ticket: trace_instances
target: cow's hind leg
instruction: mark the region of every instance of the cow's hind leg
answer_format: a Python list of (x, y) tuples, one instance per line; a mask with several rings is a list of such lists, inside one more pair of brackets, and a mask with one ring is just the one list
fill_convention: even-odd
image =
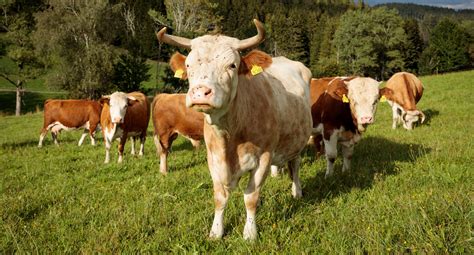
[(41, 131), (39, 140), (38, 147), (42, 147), (44, 138), (47, 134), (48, 130), (47, 128), (43, 128)]
[(289, 174), (292, 181), (292, 194), (294, 198), (301, 198), (302, 196), (302, 192), (301, 185), (299, 177), (299, 171), (301, 159), (302, 158), (298, 157), (288, 162)]
[(334, 132), (334, 133), (330, 135), (330, 139), (328, 140), (324, 139), (323, 138), (326, 155), (327, 165), (327, 169), (325, 174), (325, 178), (327, 178), (333, 175), (334, 169), (334, 163), (336, 159), (337, 155), (337, 141), (338, 137), (337, 136), (337, 132)]
[(256, 213), (257, 206), (259, 200), (260, 190), (267, 176), (268, 172), (271, 162), (271, 154), (267, 152), (261, 155), (258, 168), (252, 172), (246, 189), (244, 193), (244, 200), (246, 208), (247, 216), (243, 234), (244, 239), (249, 240), (253, 240), (257, 238)]
[(146, 132), (144, 132), (140, 137), (140, 144), (139, 155), (140, 157), (144, 155), (144, 150), (146, 138)]
[(135, 155), (136, 154), (135, 151), (135, 137), (131, 136), (133, 137), (130, 137), (131, 149), (131, 155)]
[(84, 143), (83, 142), (89, 131), (90, 130), (85, 129), (81, 136), (81, 137), (78, 143), (78, 146), (80, 146)]

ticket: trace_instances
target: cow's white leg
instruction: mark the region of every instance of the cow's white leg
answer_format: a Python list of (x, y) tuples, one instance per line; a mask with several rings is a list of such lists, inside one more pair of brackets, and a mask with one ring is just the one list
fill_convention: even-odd
[(107, 138), (103, 139), (105, 140), (105, 146), (106, 152), (105, 159), (104, 163), (109, 163), (110, 161), (110, 155), (111, 141)]
[(271, 176), (273, 177), (277, 177), (279, 174), (279, 170), (278, 166), (272, 165), (271, 166)]
[(266, 178), (271, 161), (271, 153), (264, 153), (260, 158), (259, 166), (256, 170), (252, 172), (246, 189), (244, 193), (244, 200), (247, 214), (245, 227), (244, 228), (243, 235), (244, 239), (249, 240), (253, 240), (257, 238), (256, 213), (256, 211), (259, 199), (260, 190)]
[(337, 132), (335, 132), (330, 136), (330, 140), (323, 139), (325, 147), (327, 163), (327, 169), (325, 174), (325, 178), (327, 178), (333, 175), (334, 169), (334, 163), (336, 159), (337, 155)]
[(192, 146), (196, 149), (198, 149), (200, 146), (200, 141), (198, 140), (193, 139), (189, 138), (189, 140), (192, 144)]
[(392, 107), (392, 129), (396, 129), (398, 122), (400, 121), (400, 117), (398, 113), (398, 106), (397, 108), (394, 104)]
[(135, 137), (131, 136), (133, 137), (130, 137), (131, 149), (131, 155), (135, 155)]
[(145, 137), (140, 137), (140, 145), (139, 156), (143, 156), (144, 155), (144, 151)]
[(222, 238), (224, 231), (224, 210), (227, 204), (230, 193), (229, 187), (222, 184), (219, 180), (213, 180), (214, 198), (215, 208), (215, 212), (213, 222), (209, 236), (212, 238)]
[(81, 146), (82, 145), (84, 140), (88, 133), (88, 131), (89, 130), (85, 129), (81, 136), (81, 137), (78, 143), (78, 146)]
[(159, 137), (156, 135), (154, 135), (154, 142), (156, 149), (157, 153), (157, 157), (158, 155), (160, 159), (160, 171), (161, 173), (166, 175), (167, 173), (167, 153), (163, 147), (162, 146)]
[(90, 132), (91, 145), (94, 146), (96, 145), (95, 135), (95, 131), (91, 133)]
[(343, 166), (342, 171), (345, 172), (351, 169), (351, 161), (354, 149), (354, 145), (352, 144), (348, 145), (344, 145), (343, 143), (342, 147), (343, 161)]
[(292, 180), (292, 194), (294, 198), (301, 198), (302, 196), (302, 192), (301, 185), (299, 177), (299, 171), (301, 159), (302, 158), (298, 157), (295, 159), (288, 161), (289, 173)]
[(41, 133), (40, 136), (39, 140), (38, 147), (42, 147), (44, 138), (46, 136), (47, 132), (43, 132), (45, 133)]
[(54, 144), (58, 146), (59, 144), (58, 139), (57, 141), (58, 132), (56, 132), (52, 131), (51, 133)]

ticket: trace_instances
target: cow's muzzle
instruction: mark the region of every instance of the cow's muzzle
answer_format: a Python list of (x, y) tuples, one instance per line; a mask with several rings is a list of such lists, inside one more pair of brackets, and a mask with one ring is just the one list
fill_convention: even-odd
[(188, 96), (189, 102), (188, 107), (190, 107), (195, 108), (195, 109), (204, 111), (208, 109), (212, 108), (212, 98), (214, 94), (212, 89), (206, 86), (196, 86), (198, 87), (191, 88), (188, 92)]

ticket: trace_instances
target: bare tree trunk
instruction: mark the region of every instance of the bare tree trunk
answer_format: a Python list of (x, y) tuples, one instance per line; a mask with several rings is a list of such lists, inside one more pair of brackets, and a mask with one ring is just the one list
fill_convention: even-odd
[(21, 112), (21, 92), (22, 94), (21, 87), (19, 86), (17, 87), (16, 88), (16, 107), (15, 114), (16, 116), (20, 116)]

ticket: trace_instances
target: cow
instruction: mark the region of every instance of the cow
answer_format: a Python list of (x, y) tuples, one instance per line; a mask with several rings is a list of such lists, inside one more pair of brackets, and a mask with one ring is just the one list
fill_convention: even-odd
[(39, 140), (38, 147), (42, 147), (44, 138), (50, 129), (53, 140), (56, 145), (59, 145), (57, 137), (61, 130), (70, 130), (84, 128), (84, 131), (77, 145), (81, 146), (88, 132), (89, 133), (92, 145), (95, 145), (95, 133), (99, 125), (100, 121), (101, 106), (98, 101), (86, 100), (67, 100), (47, 99), (44, 104), (44, 121)]
[(419, 120), (422, 124), (426, 118), (423, 112), (417, 109), (416, 105), (422, 97), (423, 91), (423, 83), (414, 75), (407, 72), (397, 72), (387, 82), (385, 87), (389, 88), (393, 91), (393, 95), (387, 97), (387, 102), (391, 107), (393, 116), (392, 129), (396, 129), (399, 123), (403, 123), (403, 127), (408, 130), (412, 130), (415, 122), (416, 124)]
[(144, 152), (144, 145), (146, 137), (146, 133), (150, 116), (150, 109), (148, 101), (145, 95), (139, 92), (123, 93), (125, 92), (114, 92), (112, 95), (103, 96), (100, 100), (100, 102), (103, 106), (100, 121), (105, 142), (106, 154), (104, 163), (109, 163), (110, 159), (110, 149), (113, 139), (120, 138), (118, 149), (119, 152), (118, 163), (121, 163), (123, 159), (123, 152), (126, 141), (129, 137), (140, 137), (140, 147), (139, 156), (143, 156)]
[(256, 210), (262, 186), (270, 170), (270, 164), (280, 166), (287, 162), (292, 183), (292, 196), (297, 198), (302, 196), (299, 174), (300, 153), (303, 149), (310, 134), (312, 125), (309, 101), (309, 84), (311, 77), (311, 71), (299, 62), (292, 61), (284, 57), (273, 58), (265, 53), (255, 50), (244, 56), (239, 55), (241, 51), (252, 48), (260, 44), (265, 39), (265, 29), (258, 20), (254, 20), (258, 35), (242, 40), (222, 35), (206, 35), (192, 39), (168, 35), (165, 27), (157, 33), (158, 40), (172, 45), (190, 49), (188, 57), (176, 53), (170, 62), (176, 73), (189, 79), (189, 87), (186, 97), (186, 106), (204, 112), (204, 139), (206, 144), (208, 165), (213, 183), (215, 210), (213, 223), (209, 234), (210, 238), (222, 238), (224, 231), (223, 214), (231, 192), (235, 188), (243, 174), (250, 173), (249, 181), (244, 192), (244, 201), (247, 215), (243, 235), (244, 239), (251, 240), (257, 238)]
[(194, 147), (198, 149), (201, 140), (203, 139), (203, 133), (204, 117), (203, 113), (194, 110), (186, 107), (186, 94), (166, 94), (162, 93), (155, 96), (152, 105), (152, 119), (154, 127), (154, 141), (160, 160), (160, 173), (167, 174), (167, 157), (173, 141), (177, 138), (178, 134), (183, 136), (190, 140)]
[(316, 151), (321, 153), (324, 146), (327, 163), (326, 178), (333, 175), (334, 163), (337, 156), (337, 143), (341, 144), (343, 159), (343, 171), (349, 171), (354, 148), (354, 145), (360, 141), (361, 135), (366, 129), (368, 125), (374, 123), (378, 100), (382, 95), (386, 96), (390, 94), (391, 90), (386, 88), (380, 90), (378, 87), (380, 83), (371, 78), (357, 77), (331, 77), (327, 78), (312, 79), (310, 87), (311, 108), (313, 123), (312, 135), (315, 139)]

